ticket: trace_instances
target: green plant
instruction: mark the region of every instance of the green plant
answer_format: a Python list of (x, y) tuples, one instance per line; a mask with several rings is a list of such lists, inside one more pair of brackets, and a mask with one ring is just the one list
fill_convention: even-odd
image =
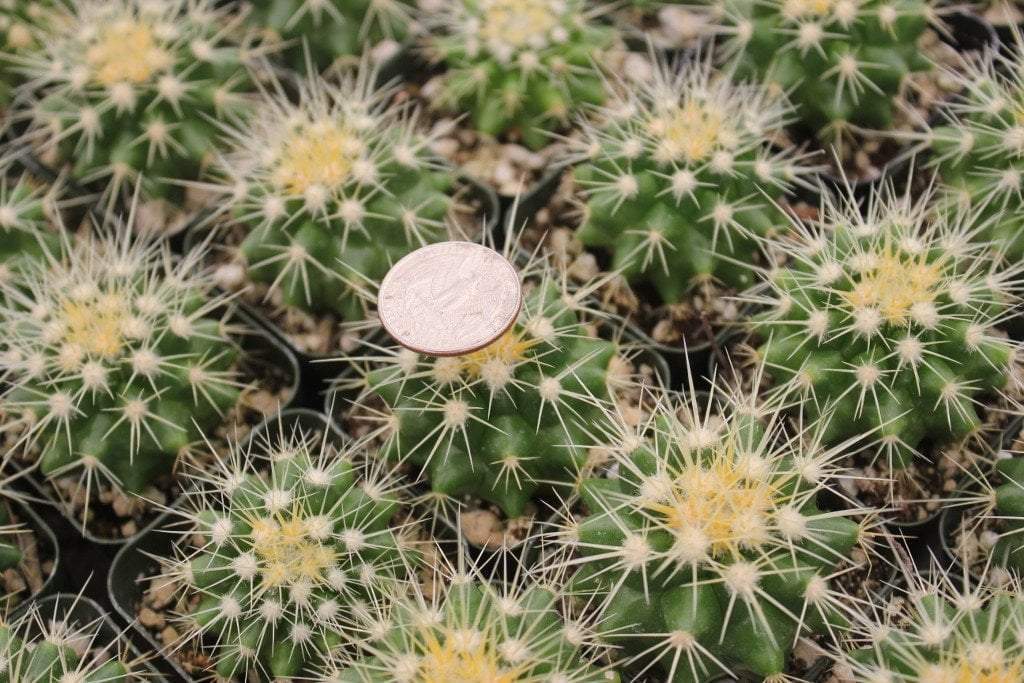
[(382, 279), (393, 263), (420, 246), (444, 239), (448, 233), (445, 222), (452, 205), (452, 171), (430, 153), (431, 138), (417, 132), (417, 113), (390, 101), (394, 91), (375, 87), (376, 73), (364, 63), (361, 69), (346, 73), (336, 86), (314, 75), (301, 83), (297, 104), (282, 93), (264, 95), (241, 124), (224, 128), (228, 148), (215, 162), (216, 183), (230, 196), (234, 217), (249, 230), (240, 250), (251, 278), (269, 286), (268, 296), (279, 294), (285, 304), (316, 313), (336, 313), (348, 321), (366, 317), (363, 293), (367, 282)]
[(467, 113), (474, 128), (484, 134), (498, 136), (513, 133), (530, 148), (539, 149), (552, 141), (552, 134), (565, 127), (571, 117), (585, 106), (605, 100), (605, 83), (597, 65), (616, 41), (614, 30), (595, 21), (593, 9), (586, 8), (581, 0), (458, 0), (446, 4), (432, 20), (434, 30), (427, 46), (431, 54), (444, 62), (447, 68), (437, 102), (440, 107)]
[(185, 633), (198, 639), (210, 655), (218, 675), (228, 680), (254, 668), (275, 679), (306, 675), (335, 648), (350, 643), (354, 636), (353, 613), (397, 590), (416, 558), (397, 518), (402, 512), (402, 489), (385, 469), (366, 462), (360, 444), (333, 445), (328, 439), (297, 429), (286, 431), (283, 426), (246, 446), (235, 445), (227, 457), (218, 458), (213, 468), (197, 469), (187, 475), (191, 482), (185, 506), (177, 512), (187, 522), (186, 536), (201, 538), (191, 546), (183, 544), (167, 575), (184, 591), (187, 604), (193, 605), (181, 619)]
[(936, 571), (931, 577), (914, 574), (908, 577), (909, 587), (892, 600), (888, 609), (850, 604), (857, 617), (846, 639), (852, 651), (842, 650), (835, 654), (839, 666), (851, 680), (896, 683), (980, 683), (1011, 683), (1024, 678), (1024, 595), (1016, 582), (1003, 587), (973, 587), (964, 579)]
[[(947, 199), (951, 204), (975, 207), (984, 230), (977, 237), (990, 241), (992, 248), (1004, 254), (1013, 262), (1019, 262), (1024, 256), (1024, 223), (1021, 219), (1021, 187), (1024, 170), (1024, 84), (1021, 80), (1024, 62), (1018, 49), (1004, 52), (990, 48), (981, 53), (967, 55), (953, 67), (945, 67), (942, 73), (960, 94), (945, 104), (941, 111), (943, 122), (929, 131), (932, 159), (944, 183)], [(1017, 46), (1022, 42), (1017, 35)]]
[(223, 422), (223, 415), (237, 403), (241, 388), (234, 368), (239, 352), (221, 315), (224, 297), (212, 294), (212, 281), (201, 265), (203, 254), (199, 249), (180, 259), (172, 257), (167, 243), (133, 236), (131, 225), (117, 225), (111, 217), (97, 235), (65, 246), (62, 257), (26, 263), (17, 278), (0, 283), (0, 317), (5, 331), (0, 365), (6, 384), (0, 399), (12, 428), (21, 428), (20, 444), (35, 458), (45, 477), (62, 476), (80, 468), (82, 476), (102, 478), (127, 491), (138, 492), (162, 474), (169, 473), (177, 457)]
[(600, 621), (576, 613), (557, 577), (543, 577), (518, 570), (511, 584), (492, 583), (477, 570), (443, 568), (436, 573), (429, 593), (419, 586), (411, 595), (403, 595), (359, 613), (365, 635), (354, 654), (342, 657), (323, 679), (332, 683), (594, 683), (619, 681), (619, 676), (600, 661), (605, 649), (600, 644)]
[(82, 183), (109, 181), (109, 192), (132, 188), (141, 177), (145, 197), (180, 205), (187, 186), (197, 180), (216, 139), (217, 122), (228, 120), (246, 107), (243, 93), (249, 86), (246, 49), (225, 40), (233, 31), (233, 23), (224, 10), (215, 9), (211, 0), (171, 0), (163, 3), (144, 0), (85, 0), (68, 4), (61, 18), (39, 27), (38, 44), (14, 58), (15, 70), (25, 79), (24, 102), (17, 115), (28, 120), (29, 126), (23, 138), (45, 158), (71, 167), (70, 177)]
[(290, 68), (299, 73), (306, 72), (306, 50), (314, 68), (320, 72), (335, 64), (339, 59), (362, 54), (366, 48), (387, 39), (402, 41), (414, 19), (413, 4), (410, 0), (249, 0), (246, 15), (246, 23), (260, 32), (272, 44), (282, 44), (283, 49), (275, 50)]
[(724, 51), (737, 63), (737, 76), (757, 78), (789, 94), (801, 123), (821, 135), (841, 135), (850, 125), (883, 129), (891, 127), (896, 100), (908, 75), (933, 68), (931, 63), (919, 48), (918, 41), (936, 14), (930, 0), (724, 0), (715, 6), (720, 25), (718, 30), (727, 36)]
[(381, 430), (386, 442), (381, 453), (392, 460), (410, 462), (421, 468), (433, 491), (451, 497), (471, 495), (498, 505), (509, 517), (521, 515), (531, 499), (553, 493), (570, 494), (588, 457), (580, 445), (591, 423), (603, 416), (602, 403), (610, 398), (609, 384), (615, 377), (616, 344), (594, 337), (585, 325), (595, 317), (588, 307), (585, 289), (574, 291), (542, 258), (534, 258), (521, 270), (525, 299), (517, 321), (504, 335), (486, 347), (464, 356), (430, 358), (397, 346), (369, 357), (355, 383), (362, 389), (362, 398), (382, 401), (387, 418)]
[(593, 445), (610, 452), (610, 478), (584, 480), (581, 490), (586, 515), (567, 518), (555, 533), (570, 555), (563, 563), (579, 569), (572, 580), (575, 590), (604, 597), (602, 628), (633, 669), (670, 683), (715, 681), (725, 673), (751, 673), (771, 681), (781, 680), (797, 638), (822, 633), (844, 622), (832, 579), (850, 571), (854, 549), (871, 550), (871, 516), (860, 507), (832, 510), (820, 506), (823, 494), (842, 496), (836, 463), (850, 443), (829, 449), (822, 444), (823, 423), (800, 420), (790, 425), (787, 410), (793, 397), (777, 397), (766, 403), (757, 398), (756, 377), (753, 391), (713, 391), (705, 408), (696, 394), (655, 396), (646, 419), (636, 426), (620, 416), (595, 436)]
[(777, 258), (786, 257), (789, 265), (766, 272), (764, 281), (748, 300), (762, 309), (751, 324), (770, 374), (779, 384), (797, 389), (833, 416), (826, 440), (831, 443), (855, 434), (871, 434), (880, 440), (890, 468), (903, 468), (924, 441), (937, 447), (960, 439), (980, 429), (982, 401), (1008, 385), (1018, 344), (999, 335), (998, 327), (1018, 305), (1019, 271), (994, 256), (985, 244), (972, 240), (977, 220), (969, 213), (934, 210), (931, 191), (912, 199), (885, 188), (872, 194), (863, 215), (853, 198), (824, 201), (818, 226), (795, 222), (789, 238), (776, 240), (766, 248)]
[(11, 518), (6, 504), (0, 504), (0, 571), (17, 566), (23, 559), (22, 553), (13, 537), (21, 531), (21, 526), (11, 523)]
[(0, 105), (5, 107), (10, 104), (17, 86), (21, 84), (21, 79), (12, 68), (9, 55), (16, 55), (38, 46), (37, 37), (40, 25), (45, 24), (54, 14), (53, 0), (1, 0), (0, 5), (0, 50), (4, 53), (0, 55)]
[(47, 215), (48, 208), (53, 211), (57, 188), (46, 188), (31, 178), (27, 173), (15, 174), (10, 166), (0, 166), (0, 283), (14, 283), (18, 281), (26, 264), (43, 260), (48, 256), (60, 255), (60, 240)]
[(775, 200), (813, 170), (798, 151), (772, 149), (770, 139), (781, 131), (792, 111), (784, 99), (759, 86), (734, 82), (728, 74), (714, 74), (711, 63), (705, 60), (683, 65), (659, 63), (651, 80), (622, 90), (622, 95), (581, 126), (583, 134), (574, 150), (583, 160), (573, 171), (587, 199), (584, 221), (577, 234), (585, 245), (604, 248), (612, 253), (612, 267), (633, 281), (651, 281), (665, 302), (678, 302), (695, 284), (715, 280), (733, 287), (746, 287), (754, 283), (752, 265), (759, 251), (757, 239), (787, 226), (785, 215)]

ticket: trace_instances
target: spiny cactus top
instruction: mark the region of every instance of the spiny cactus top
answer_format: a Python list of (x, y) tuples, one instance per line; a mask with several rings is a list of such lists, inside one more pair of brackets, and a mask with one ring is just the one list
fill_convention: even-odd
[(601, 103), (605, 96), (604, 83), (596, 65), (614, 42), (614, 30), (595, 22), (593, 14), (596, 10), (585, 8), (583, 0), (454, 0), (439, 11), (429, 48), (431, 53), (444, 60), (447, 68), (439, 105), (457, 111), (468, 111), (472, 127), (483, 133), (496, 136), (514, 132), (530, 148), (541, 148), (552, 141), (550, 134), (564, 127), (572, 115), (585, 105)]
[(245, 106), (241, 92), (248, 82), (242, 49), (226, 40), (233, 27), (223, 11), (214, 9), (212, 0), (84, 0), (66, 5), (67, 15), (51, 22), (40, 32), (39, 45), (14, 59), (25, 80), (27, 104), (19, 115), (30, 120), (26, 137), (44, 157), (72, 166), (72, 177), (79, 182), (109, 181), (112, 190), (133, 186), (140, 175), (144, 178), (145, 196), (179, 203), (187, 183), (196, 180), (215, 139), (216, 121), (224, 121)]
[(274, 51), (290, 68), (299, 73), (306, 73), (306, 51), (308, 51), (313, 68), (320, 72), (332, 66), (341, 58), (359, 55), (385, 39), (398, 40), (403, 39), (413, 18), (414, 0), (249, 0), (245, 22), (261, 33), (272, 45), (279, 42), (288, 44), (284, 49)]
[(193, 483), (180, 514), (190, 523), (186, 534), (200, 536), (203, 542), (196, 547), (185, 546), (169, 573), (198, 604), (182, 620), (182, 628), (200, 639), (211, 656), (217, 673), (227, 679), (254, 668), (275, 679), (308, 674), (332, 649), (353, 639), (352, 612), (396, 589), (414, 559), (400, 528), (391, 522), (400, 509), (401, 492), (384, 469), (354, 463), (361, 452), (358, 444), (339, 448), (306, 432), (280, 427), (247, 446), (235, 446), (228, 458), (218, 460), (213, 472), (197, 470), (187, 475)]
[(716, 6), (721, 15), (721, 31), (727, 35), (725, 52), (738, 60), (738, 75), (760, 78), (790, 94), (801, 122), (819, 134), (842, 134), (845, 124), (884, 129), (890, 127), (895, 109), (894, 101), (906, 76), (929, 69), (931, 65), (917, 45), (933, 14), (930, 0), (723, 0)]
[(68, 614), (58, 614), (55, 602), (54, 613), (48, 613), (34, 604), (27, 612), (13, 620), (0, 623), (0, 683), (142, 683), (145, 679), (121, 654), (121, 646), (119, 642), (106, 643), (100, 639), (99, 624), (72, 624), (67, 622)]
[(754, 273), (748, 268), (758, 251), (755, 237), (787, 224), (774, 200), (811, 170), (796, 151), (771, 149), (770, 138), (781, 130), (792, 110), (783, 99), (758, 86), (736, 83), (727, 76), (715, 76), (707, 60), (683, 65), (659, 63), (651, 80), (623, 90), (622, 97), (597, 113), (593, 123), (584, 122), (578, 153), (585, 158), (574, 172), (587, 198), (586, 219), (578, 233), (583, 243), (612, 251), (612, 265), (633, 280), (644, 278), (654, 284), (664, 301), (677, 302), (694, 284), (713, 279), (737, 288), (751, 285)]
[(251, 277), (280, 292), (286, 304), (317, 313), (334, 312), (349, 320), (362, 319), (366, 313), (360, 293), (367, 281), (381, 279), (393, 263), (415, 248), (447, 237), (446, 220), (451, 204), (452, 172), (430, 154), (430, 138), (416, 131), (417, 114), (390, 102), (392, 90), (375, 88), (376, 72), (364, 65), (357, 72), (347, 72), (336, 86), (314, 76), (301, 83), (297, 105), (283, 93), (263, 96), (243, 124), (225, 129), (229, 149), (215, 161), (216, 182), (232, 195), (234, 215), (251, 230), (241, 247)]
[(952, 81), (960, 95), (946, 104), (942, 112), (944, 121), (930, 132), (932, 154), (953, 203), (972, 205), (982, 210), (982, 217), (991, 219), (982, 235), (991, 241), (993, 248), (1005, 252), (1014, 263), (1024, 259), (1024, 228), (1021, 193), (1024, 176), (1024, 59), (1020, 52), (1018, 48), (1004, 53), (994, 48), (968, 57), (954, 67), (944, 69), (944, 75)]
[(53, 16), (53, 0), (0, 0), (0, 106), (9, 105), (14, 90), (22, 80), (12, 67), (11, 56), (36, 47), (39, 28)]
[(345, 657), (324, 679), (333, 683), (608, 683), (620, 680), (617, 674), (599, 661), (604, 649), (598, 644), (600, 620), (576, 614), (560, 583), (518, 573), (510, 584), (495, 585), (475, 571), (443, 572), (428, 597), (421, 589), (357, 614), (364, 621), (365, 638), (353, 655)]
[(822, 425), (802, 422), (799, 431), (788, 427), (783, 407), (787, 402), (760, 404), (753, 393), (713, 394), (710, 409), (698, 405), (696, 398), (661, 397), (647, 419), (635, 428), (622, 421), (609, 427), (594, 445), (610, 450), (615, 478), (585, 480), (582, 495), (588, 514), (581, 519), (570, 519), (555, 535), (578, 556), (567, 563), (580, 569), (573, 581), (576, 588), (605, 594), (607, 603), (602, 624), (623, 656), (632, 655), (632, 665), (659, 680), (679, 683), (712, 681), (726, 672), (746, 671), (765, 677), (781, 675), (797, 636), (823, 632), (836, 618), (836, 598), (829, 579), (848, 570), (852, 548), (867, 545), (869, 518), (859, 509), (831, 511), (819, 508), (819, 494), (838, 490), (835, 464), (843, 448), (826, 449), (821, 445)]
[(894, 602), (898, 609), (860, 608), (849, 636), (854, 651), (837, 653), (839, 671), (854, 680), (869, 683), (1008, 683), (1024, 680), (1024, 594), (1016, 582), (1000, 589), (973, 587), (961, 577), (940, 574), (933, 578), (910, 576), (911, 587)]
[(816, 405), (833, 410), (829, 441), (869, 432), (880, 439), (892, 467), (902, 467), (923, 441), (938, 445), (957, 440), (980, 426), (977, 402), (1008, 384), (1017, 344), (999, 336), (997, 329), (1019, 302), (1020, 266), (1007, 267), (975, 238), (977, 220), (969, 214), (932, 211), (931, 192), (913, 200), (884, 189), (873, 194), (863, 215), (851, 198), (823, 203), (820, 227), (794, 223), (792, 239), (777, 239), (768, 249), (788, 256), (790, 265), (768, 272), (761, 290), (749, 300), (764, 309), (752, 324), (773, 377), (812, 396)]
[(84, 476), (97, 476), (130, 491), (139, 491), (159, 475), (168, 472), (179, 454), (221, 423), (223, 414), (237, 403), (240, 390), (234, 367), (238, 352), (218, 311), (225, 301), (209, 294), (213, 283), (200, 265), (202, 254), (197, 252), (175, 261), (165, 243), (132, 236), (129, 225), (103, 228), (100, 235), (66, 247), (64, 257), (27, 264), (18, 279), (1, 284), (0, 318), (4, 331), (0, 369), (7, 384), (0, 401), (7, 413), (25, 422), (24, 446), (37, 454), (42, 474), (55, 477), (82, 468)]
[(584, 291), (572, 291), (543, 259), (533, 259), (523, 268), (524, 304), (517, 321), (509, 331), (488, 346), (465, 356), (430, 358), (396, 346), (368, 359), (364, 369), (365, 394), (383, 400), (390, 414), (381, 430), (387, 434), (386, 456), (421, 465), (433, 491), (451, 496), (473, 495), (497, 505), (509, 516), (521, 515), (530, 499), (558, 489), (563, 495), (571, 490), (586, 459), (585, 449), (579, 445), (592, 421), (604, 415), (600, 404), (609, 397), (610, 367), (616, 355), (616, 344), (589, 335), (584, 323), (592, 317)]

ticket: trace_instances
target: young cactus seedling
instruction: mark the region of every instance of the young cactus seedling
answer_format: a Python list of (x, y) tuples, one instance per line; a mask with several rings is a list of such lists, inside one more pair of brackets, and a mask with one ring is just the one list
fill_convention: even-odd
[(282, 45), (274, 51), (294, 72), (305, 73), (310, 65), (320, 73), (346, 58), (351, 58), (386, 40), (399, 41), (404, 38), (414, 20), (414, 0), (249, 0), (245, 22), (273, 45)]
[(630, 280), (651, 282), (665, 302), (677, 302), (696, 285), (713, 281), (742, 289), (753, 283), (754, 272), (749, 268), (759, 254), (757, 239), (787, 226), (786, 217), (774, 201), (814, 170), (794, 148), (772, 149), (771, 139), (780, 133), (792, 111), (784, 99), (763, 87), (734, 81), (729, 74), (714, 74), (710, 61), (702, 59), (684, 64), (657, 62), (652, 79), (628, 88), (589, 122), (581, 122), (583, 134), (574, 153), (583, 159), (573, 172), (586, 197), (585, 220), (577, 233), (583, 244), (611, 251), (612, 265)]
[(365, 63), (358, 70), (346, 72), (336, 85), (314, 75), (300, 83), (297, 102), (290, 99), (282, 89), (262, 95), (242, 123), (223, 127), (228, 149), (214, 161), (215, 189), (230, 195), (233, 215), (248, 230), (240, 250), (249, 277), (267, 287), (267, 297), (304, 312), (339, 315), (343, 320), (362, 320), (366, 315), (363, 292), (368, 282), (381, 279), (391, 265), (415, 248), (447, 238), (446, 220), (454, 204), (452, 172), (430, 153), (431, 138), (418, 132), (418, 113), (390, 101), (394, 90), (375, 86), (377, 72)]
[(602, 629), (599, 615), (581, 613), (567, 596), (560, 573), (524, 572), (517, 564), (511, 581), (500, 583), (490, 580), (460, 554), (458, 571), (445, 564), (436, 568), (429, 591), (417, 583), (414, 591), (357, 612), (355, 617), (364, 635), (354, 653), (339, 658), (323, 677), (331, 683), (614, 683), (620, 678), (608, 665), (606, 648), (600, 642)]
[(931, 0), (825, 0), (818, 2), (803, 0), (721, 0), (715, 7), (721, 24), (717, 30), (726, 36), (724, 50), (738, 64), (737, 76), (757, 78), (789, 94), (801, 123), (824, 139), (837, 137), (853, 126), (887, 130), (892, 124), (897, 100), (909, 75), (933, 68), (917, 43), (935, 16)]
[(1024, 259), (1024, 224), (1021, 217), (1022, 199), (1021, 188), (1024, 172), (1024, 60), (1019, 49), (1024, 42), (1019, 33), (1014, 33), (1016, 49), (1004, 52), (993, 48), (965, 55), (960, 63), (943, 69), (943, 76), (953, 83), (960, 96), (947, 102), (941, 111), (943, 121), (929, 131), (933, 161), (945, 185), (946, 198), (951, 204), (976, 207), (986, 227), (980, 235), (1015, 263)]
[(983, 230), (973, 214), (935, 209), (931, 190), (916, 198), (900, 196), (887, 187), (872, 193), (863, 214), (852, 197), (823, 199), (820, 225), (810, 226), (794, 220), (791, 238), (772, 240), (767, 250), (786, 258), (789, 265), (770, 270), (748, 301), (762, 309), (751, 326), (761, 345), (758, 352), (776, 383), (812, 398), (812, 405), (833, 412), (826, 439), (830, 444), (855, 434), (872, 434), (880, 440), (885, 461), (892, 469), (904, 468), (925, 443), (940, 447), (963, 438), (981, 428), (980, 407), (1010, 383), (1018, 344), (1001, 336), (998, 328), (1012, 314), (1019, 300), (1021, 265), (1006, 265), (1000, 254), (978, 239)]
[(604, 625), (636, 674), (674, 683), (705, 683), (729, 674), (749, 673), (772, 681), (781, 681), (797, 638), (826, 633), (842, 620), (833, 580), (852, 569), (855, 549), (871, 551), (871, 518), (865, 510), (850, 506), (835, 510), (819, 507), (825, 494), (841, 497), (837, 461), (849, 443), (830, 449), (823, 446), (823, 423), (799, 420), (789, 424), (786, 396), (762, 404), (753, 392), (714, 390), (705, 408), (691, 389), (689, 397), (660, 396), (639, 426), (618, 417), (604, 432), (594, 430), (594, 445), (609, 451), (611, 479), (586, 479), (581, 490), (586, 515), (568, 519), (554, 534), (571, 556), (564, 563), (579, 568), (572, 582), (577, 590), (604, 595)]
[(25, 79), (23, 103), (16, 116), (29, 122), (24, 138), (46, 161), (71, 167), (71, 178), (81, 183), (105, 182), (112, 197), (143, 178), (144, 196), (180, 207), (186, 186), (197, 179), (216, 138), (216, 123), (234, 115), (245, 106), (242, 93), (248, 85), (245, 50), (227, 40), (237, 22), (208, 0), (170, 0), (162, 3), (145, 0), (85, 0), (65, 5), (62, 16), (40, 27), (37, 46), (14, 58), (16, 71)]
[(232, 339), (233, 330), (220, 318), (226, 299), (212, 293), (212, 280), (201, 266), (202, 249), (177, 260), (166, 243), (132, 235), (133, 215), (124, 226), (110, 216), (96, 235), (65, 246), (61, 254), (25, 265), (17, 279), (0, 284), (0, 320), (5, 331), (0, 369), (6, 382), (0, 400), (9, 418), (7, 428), (22, 431), (19, 441), (47, 478), (77, 473), (90, 483), (100, 479), (129, 492), (139, 492), (159, 476), (170, 472), (177, 457), (222, 423), (225, 413), (237, 404), (241, 388), (234, 367), (240, 352)]
[(588, 456), (580, 444), (587, 425), (603, 416), (602, 404), (610, 398), (609, 383), (617, 378), (617, 344), (596, 337), (586, 326), (602, 315), (589, 309), (588, 288), (574, 290), (543, 258), (532, 257), (521, 271), (524, 301), (517, 319), (506, 333), (480, 350), (461, 356), (427, 357), (401, 347), (381, 348), (379, 354), (351, 359), (364, 364), (355, 383), (369, 409), (374, 410), (374, 402), (382, 402), (379, 435), (386, 440), (382, 451), (389, 459), (411, 463), (421, 469), (434, 492), (452, 497), (473, 496), (496, 505), (509, 517), (522, 515), (531, 499), (554, 493), (570, 495)]
[(328, 438), (281, 426), (247, 445), (235, 445), (227, 457), (217, 459), (214, 467), (187, 473), (192, 484), (183, 506), (177, 512), (187, 525), (186, 535), (202, 541), (182, 544), (165, 577), (184, 591), (182, 603), (193, 605), (180, 620), (186, 642), (197, 641), (211, 657), (216, 674), (226, 680), (243, 679), (250, 669), (275, 679), (308, 675), (336, 648), (350, 644), (356, 634), (352, 624), (353, 614), (402, 589), (417, 559), (400, 520), (403, 492), (392, 475), (379, 465), (368, 464), (360, 444), (334, 445)]
[(477, 131), (492, 136), (514, 135), (532, 149), (542, 148), (587, 104), (600, 104), (605, 98), (605, 83), (597, 65), (615, 42), (615, 30), (594, 20), (599, 9), (587, 8), (582, 0), (456, 0), (447, 4), (431, 20), (434, 25), (427, 51), (447, 66), (437, 104), (442, 108), (468, 113), (470, 122)]

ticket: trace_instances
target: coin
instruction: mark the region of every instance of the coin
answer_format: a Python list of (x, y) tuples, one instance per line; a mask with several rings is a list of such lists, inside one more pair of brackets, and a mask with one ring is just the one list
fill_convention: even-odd
[(513, 325), (522, 305), (522, 292), (519, 275), (510, 262), (494, 250), (472, 242), (450, 241), (425, 246), (401, 258), (384, 277), (378, 292), (378, 312), (382, 325), (398, 343), (417, 352), (437, 356), (463, 355), (478, 350), (496, 340)]

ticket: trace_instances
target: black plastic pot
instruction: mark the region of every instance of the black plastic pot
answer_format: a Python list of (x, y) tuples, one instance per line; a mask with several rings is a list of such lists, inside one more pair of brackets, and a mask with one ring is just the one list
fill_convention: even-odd
[(6, 599), (0, 599), (0, 606), (11, 607), (31, 602), (58, 590), (62, 587), (62, 569), (60, 547), (52, 529), (32, 507), (31, 501), (23, 499), (16, 491), (12, 496), (4, 496), (2, 503), (10, 510), (12, 522), (16, 520), (20, 527), (27, 529), (33, 535), (40, 560), (52, 560), (52, 568), (49, 575), (45, 577), (39, 590), (27, 593), (13, 605), (6, 604)]
[[(246, 357), (261, 360), (268, 364), (287, 369), (289, 377), (289, 400), (279, 408), (279, 413), (296, 405), (303, 389), (300, 374), (300, 367), (293, 353), (279, 340), (264, 329), (247, 313), (240, 308), (231, 312), (232, 320), (241, 324), (247, 332), (237, 340), (241, 346)], [(76, 530), (77, 534), (90, 543), (104, 547), (118, 547), (136, 538), (141, 531), (130, 537), (112, 538), (99, 536), (86, 529), (81, 528), (80, 522), (62, 501), (44, 476), (33, 468), (27, 474), (26, 479), (36, 495), (41, 497), (59, 512), (64, 521)]]
[[(176, 544), (181, 535), (180, 517), (172, 511), (163, 514), (138, 534), (131, 538), (117, 553), (107, 575), (106, 591), (110, 602), (122, 619), (131, 625), (132, 638), (144, 651), (163, 654), (165, 647), (144, 627), (138, 622), (137, 607), (141, 602), (146, 589), (145, 581), (160, 573), (158, 557), (173, 557)], [(339, 444), (349, 440), (328, 417), (310, 410), (293, 408), (286, 410), (265, 421), (252, 431), (248, 441), (253, 444), (262, 435), (280, 433), (289, 434), (293, 429), (309, 432), (324, 431), (332, 442)], [(171, 657), (159, 656), (157, 666), (175, 680), (188, 683), (205, 679), (204, 674), (198, 678), (187, 673), (181, 665)]]

